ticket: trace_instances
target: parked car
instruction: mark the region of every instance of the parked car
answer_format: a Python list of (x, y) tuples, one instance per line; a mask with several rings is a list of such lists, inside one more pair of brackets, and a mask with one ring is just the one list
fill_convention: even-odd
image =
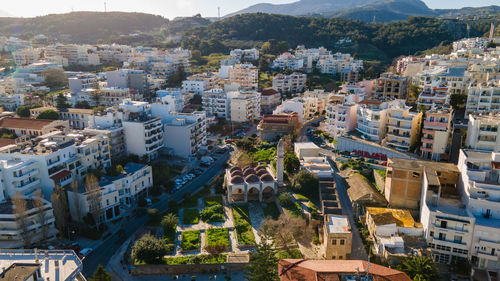
[(145, 198), (146, 204), (148, 206), (152, 206), (152, 202), (150, 198)]
[(79, 252), (80, 256), (85, 257), (89, 255), (89, 254), (93, 252), (93, 249), (91, 248), (85, 248), (83, 249)]

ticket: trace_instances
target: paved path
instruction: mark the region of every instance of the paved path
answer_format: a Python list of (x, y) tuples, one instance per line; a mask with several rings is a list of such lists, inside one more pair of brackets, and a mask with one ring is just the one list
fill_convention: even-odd
[(261, 226), (265, 219), (265, 216), (260, 204), (259, 204), (253, 202), (249, 203), (249, 213), (250, 221), (255, 238), (256, 243), (258, 244), (262, 241), (259, 234), (259, 230)]

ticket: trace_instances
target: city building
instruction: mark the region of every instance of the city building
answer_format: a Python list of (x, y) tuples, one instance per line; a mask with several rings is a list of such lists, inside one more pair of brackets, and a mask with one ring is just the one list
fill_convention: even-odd
[(444, 189), (451, 189), (456, 190), (456, 185), (458, 184), (459, 172), (457, 168), (454, 164), (444, 163), (439, 163), (428, 161), (422, 161), (409, 159), (395, 158), (390, 158), (387, 162), (387, 167), (384, 194), (391, 208), (403, 208), (413, 210), (418, 210), (421, 199), (422, 188), (427, 184), (438, 184)]
[(465, 115), (467, 118), (469, 114), (486, 114), (490, 112), (500, 112), (500, 80), (496, 79), (485, 82), (474, 82), (470, 84), (467, 89), (467, 99)]
[[(20, 106), (24, 105), (25, 103), (25, 94), (11, 94), (5, 93), (5, 89), (4, 88), (4, 93), (0, 93), (0, 100), (0, 104), (3, 109), (3, 110), (14, 111)], [(2, 91), (1, 85), (0, 87), (0, 92)]]
[(239, 84), (242, 89), (249, 90), (256, 90), (258, 87), (258, 68), (250, 64), (237, 64), (229, 69), (228, 73), (229, 79), (229, 83), (235, 83)]
[(83, 264), (77, 254), (72, 250), (56, 250), (34, 249), (21, 249), (10, 250), (2, 249), (0, 252), (0, 262), (2, 265), (2, 269), (0, 272), (0, 280), (4, 281), (25, 280), (44, 280), (79, 281), (86, 280), (82, 272), (83, 268)]
[(466, 141), (466, 147), (470, 149), (487, 151), (491, 151), (500, 152), (500, 132), (499, 128), (500, 124), (500, 114), (480, 115), (472, 115), (472, 113), (469, 117), (467, 134)]
[(276, 107), (281, 104), (281, 93), (276, 90), (271, 88), (269, 89), (264, 89), (261, 93), (261, 112), (264, 114), (271, 114)]
[(390, 105), (389, 102), (376, 101), (372, 100), (363, 100), (358, 103), (357, 110), (357, 126), (356, 130), (362, 134), (362, 138), (372, 141), (377, 142), (381, 142), (385, 138), (386, 132), (387, 116)]
[(449, 159), (450, 143), (449, 141), (451, 136), (451, 123), (453, 116), (453, 110), (449, 108), (438, 108), (434, 107), (425, 112), (425, 118), (423, 123), (422, 136), (421, 140), (422, 144), (420, 147), (422, 157), (426, 159), (437, 161), (445, 160)]
[(299, 125), (299, 118), (297, 113), (294, 112), (289, 114), (273, 115), (264, 114), (262, 118), (257, 127), (258, 135), (262, 141), (273, 141), (279, 137), (286, 135), (291, 135), (298, 129)]
[(219, 80), (218, 74), (210, 73), (204, 73), (192, 75), (182, 82), (182, 87), (184, 91), (192, 93), (201, 94), (206, 91), (216, 88), (218, 84)]
[(339, 73), (350, 73), (348, 72), (358, 73), (363, 67), (363, 61), (354, 59), (350, 54), (336, 53), (335, 54), (326, 56), (319, 59), (316, 66), (320, 71), (321, 73), (325, 74), (329, 74), (336, 75)]
[(19, 50), (12, 53), (12, 55), (14, 59), (15, 64), (18, 66), (23, 66), (31, 64), (37, 62), (39, 59), (41, 50), (39, 49), (27, 48), (28, 49)]
[(372, 98), (381, 100), (402, 99), (406, 99), (409, 83), (409, 77), (405, 76), (398, 75), (391, 72), (386, 72), (376, 79), (372, 95)]
[(325, 215), (324, 218), (325, 219), (323, 232), (325, 235), (324, 239), (325, 253), (325, 257), (328, 259), (337, 260), (349, 260), (351, 255), (352, 241), (352, 233), (350, 227), (349, 219), (345, 216), (339, 215)]
[(102, 128), (100, 127), (96, 128), (90, 127), (84, 129), (83, 134), (91, 136), (103, 136), (109, 140), (109, 149), (111, 153), (110, 155), (111, 159), (117, 160), (126, 156), (125, 135), (124, 130), (120, 122), (120, 127), (114, 126)]
[(275, 58), (270, 68), (275, 69), (282, 69), (301, 70), (304, 66), (304, 60), (300, 58), (296, 58), (296, 56), (288, 52), (286, 52), (279, 55), (279, 56)]
[(160, 101), (171, 105), (171, 107), (168, 111), (178, 112), (182, 112), (184, 108), (185, 103), (187, 102), (185, 96), (186, 98), (186, 95), (181, 88), (171, 88), (173, 89), (168, 89), (160, 90), (156, 91), (156, 94), (159, 100)]
[(41, 136), (54, 131), (69, 131), (69, 121), (57, 120), (35, 119), (26, 118), (10, 117), (6, 117), (1, 119), (0, 120), (0, 128), (4, 128), (9, 130), (13, 133), (18, 136)]
[(318, 107), (319, 102), (318, 98), (310, 97), (300, 98), (302, 97), (296, 97), (291, 99), (283, 101), (273, 112), (273, 114), (281, 114), (295, 112), (299, 114), (299, 120), (301, 123), (314, 117), (318, 112), (319, 114)]
[(423, 113), (421, 112), (410, 112), (411, 107), (406, 106), (404, 102), (400, 102), (399, 104), (393, 104), (389, 109), (387, 116), (387, 124), (386, 122), (387, 130), (386, 137), (382, 142), (382, 144), (402, 151), (410, 151), (419, 139), (421, 128), (421, 124)]
[(141, 94), (145, 94), (148, 93), (149, 89), (147, 74), (144, 70), (134, 69), (117, 69), (119, 70), (109, 71), (105, 73), (108, 88), (127, 88), (132, 89), (136, 91)]
[(301, 164), (301, 168), (305, 169), (311, 173), (314, 174), (320, 178), (331, 178), (333, 175), (333, 170), (327, 159), (328, 158), (320, 153), (320, 149), (317, 145), (312, 142), (294, 142), (294, 152)]
[(78, 93), (85, 89), (93, 89), (97, 87), (98, 83), (98, 76), (92, 73), (78, 73), (76, 76), (68, 78), (69, 90), (70, 88), (71, 93)]
[(304, 88), (307, 78), (307, 74), (295, 72), (289, 75), (279, 74), (274, 77), (272, 83), (272, 88), (278, 91), (283, 94), (287, 94), (288, 93), (293, 94), (301, 92)]
[(256, 92), (239, 92), (231, 96), (230, 103), (230, 113), (231, 121), (238, 122), (248, 122), (260, 119), (261, 115), (260, 113), (261, 107), (260, 103), (261, 99), (260, 93)]
[(35, 108), (30, 109), (30, 114), (32, 118), (36, 119), (40, 113), (45, 111), (50, 110), (58, 112), (60, 120), (65, 120), (69, 121), (69, 124), (72, 129), (81, 130), (88, 127), (90, 121), (93, 117), (94, 113), (93, 109), (68, 108), (61, 111), (54, 107), (41, 107)]
[(218, 118), (226, 119), (230, 119), (231, 113), (230, 108), (231, 98), (230, 100), (231, 94), (221, 89), (212, 89), (212, 90), (204, 92), (202, 96), (202, 105), (203, 109), (207, 114), (207, 116), (214, 116)]
[(283, 259), (278, 262), (278, 273), (280, 281), (313, 280), (351, 280), (355, 281), (359, 280), (366, 281), (411, 281), (412, 279), (403, 272), (363, 260), (316, 260), (294, 259)]
[(326, 107), (325, 122), (327, 129), (328, 134), (335, 139), (339, 136), (351, 131), (355, 130), (357, 126), (357, 102), (359, 102), (359, 97), (355, 94), (340, 94), (332, 96)]
[(228, 202), (232, 203), (254, 201), (266, 201), (273, 198), (277, 193), (278, 186), (276, 178), (273, 176), (269, 167), (259, 166), (255, 168), (251, 167), (246, 167), (242, 169), (238, 167), (233, 167), (226, 169), (225, 176), (225, 180), (228, 197)]
[(418, 108), (425, 108), (427, 111), (433, 107), (444, 107), (449, 105), (449, 101), (450, 95), (449, 97), (448, 89), (446, 85), (442, 85), (440, 86), (430, 87), (426, 87), (419, 95), (417, 101)]
[(234, 49), (230, 51), (230, 57), (238, 59), (241, 61), (258, 61), (259, 59), (259, 50), (255, 48), (251, 48), (253, 49)]
[(97, 101), (98, 99), (98, 105), (111, 106), (115, 106), (120, 104), (123, 100), (128, 99), (137, 99), (139, 96), (137, 91), (132, 89), (126, 88), (113, 88), (107, 87), (105, 88), (101, 88), (99, 93), (97, 91), (98, 96)]

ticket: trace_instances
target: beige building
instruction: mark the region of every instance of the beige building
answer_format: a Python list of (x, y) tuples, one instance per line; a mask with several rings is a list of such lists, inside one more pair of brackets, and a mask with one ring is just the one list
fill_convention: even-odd
[(453, 164), (432, 162), (398, 158), (392, 158), (388, 160), (384, 195), (388, 202), (390, 207), (394, 208), (419, 209), (419, 204), (421, 197), (422, 184), (425, 172), (427, 181), (437, 182), (444, 189), (455, 189), (458, 182), (459, 174), (458, 168)]
[(113, 106), (121, 104), (124, 99), (135, 99), (138, 97), (138, 93), (136, 90), (132, 90), (128, 88), (102, 88), (100, 91), (99, 96), (100, 96), (99, 100), (99, 104), (101, 105), (108, 106)]
[(239, 84), (242, 89), (250, 90), (254, 90), (258, 88), (258, 71), (257, 67), (256, 67), (251, 64), (238, 64), (233, 67), (229, 69), (229, 83), (235, 83)]
[(256, 92), (239, 92), (239, 93), (231, 97), (230, 104), (230, 111), (231, 121), (238, 122), (247, 122), (259, 119), (261, 115), (260, 116), (261, 104), (260, 105), (261, 98), (260, 93)]
[(290, 93), (294, 94), (302, 91), (306, 83), (307, 75), (303, 73), (295, 72), (289, 75), (279, 74), (274, 77), (272, 82), (273, 88), (281, 93)]
[(326, 215), (325, 220), (323, 232), (325, 236), (324, 235), (325, 258), (328, 259), (349, 260), (351, 255), (352, 243), (352, 234), (348, 218), (346, 216), (338, 215)]
[(421, 122), (423, 114), (422, 112), (410, 112), (411, 108), (402, 102), (390, 108), (387, 115), (387, 132), (386, 137), (381, 143), (387, 146), (392, 147), (398, 150), (407, 151), (418, 141), (418, 139), (421, 127)]
[(295, 130), (299, 127), (299, 119), (297, 113), (294, 112), (289, 114), (275, 115), (264, 115), (257, 127), (258, 133), (262, 141), (272, 141), (281, 136), (293, 134)]
[(406, 99), (407, 90), (408, 90), (409, 77), (405, 76), (401, 76), (390, 72), (385, 73), (381, 74), (380, 78), (376, 79), (375, 85), (373, 90), (372, 97), (380, 100), (391, 99)]
[(277, 179), (273, 176), (269, 167), (259, 166), (255, 168), (249, 166), (242, 169), (236, 166), (226, 170), (225, 177), (225, 183), (227, 190), (228, 198), (228, 202), (232, 203), (254, 201), (260, 201), (272, 199), (278, 190)]
[(276, 107), (281, 104), (281, 93), (271, 88), (270, 89), (266, 89), (261, 92), (261, 112), (264, 114), (271, 114)]
[(466, 145), (467, 148), (478, 150), (500, 152), (500, 114), (491, 114), (489, 115), (469, 115), (468, 128), (467, 132)]
[(0, 128), (5, 128), (13, 132), (18, 136), (40, 136), (55, 131), (69, 131), (69, 125), (68, 121), (58, 120), (33, 119), (27, 118), (6, 117), (0, 120)]
[(422, 144), (420, 148), (422, 158), (438, 161), (449, 159), (449, 142), (451, 134), (451, 123), (453, 116), (453, 110), (448, 108), (434, 108), (426, 112), (424, 121), (423, 123), (422, 136), (421, 140)]
[(59, 111), (56, 107), (41, 107), (37, 108), (30, 109), (30, 113), (32, 118), (37, 118), (39, 114), (47, 110), (51, 110), (55, 111), (59, 113), (59, 119), (64, 120), (68, 120), (71, 128), (79, 130), (89, 127), (89, 120), (91, 120), (95, 112), (91, 109), (69, 108), (63, 111)]

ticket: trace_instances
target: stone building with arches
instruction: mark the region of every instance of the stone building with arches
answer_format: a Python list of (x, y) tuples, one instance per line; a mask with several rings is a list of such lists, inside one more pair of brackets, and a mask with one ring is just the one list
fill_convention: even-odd
[(252, 167), (249, 166), (242, 169), (236, 166), (226, 169), (225, 180), (228, 196), (228, 203), (241, 203), (251, 201), (257, 201), (261, 202), (272, 198), (277, 194), (278, 188), (277, 180), (272, 174), (271, 170), (267, 167), (262, 166)]

